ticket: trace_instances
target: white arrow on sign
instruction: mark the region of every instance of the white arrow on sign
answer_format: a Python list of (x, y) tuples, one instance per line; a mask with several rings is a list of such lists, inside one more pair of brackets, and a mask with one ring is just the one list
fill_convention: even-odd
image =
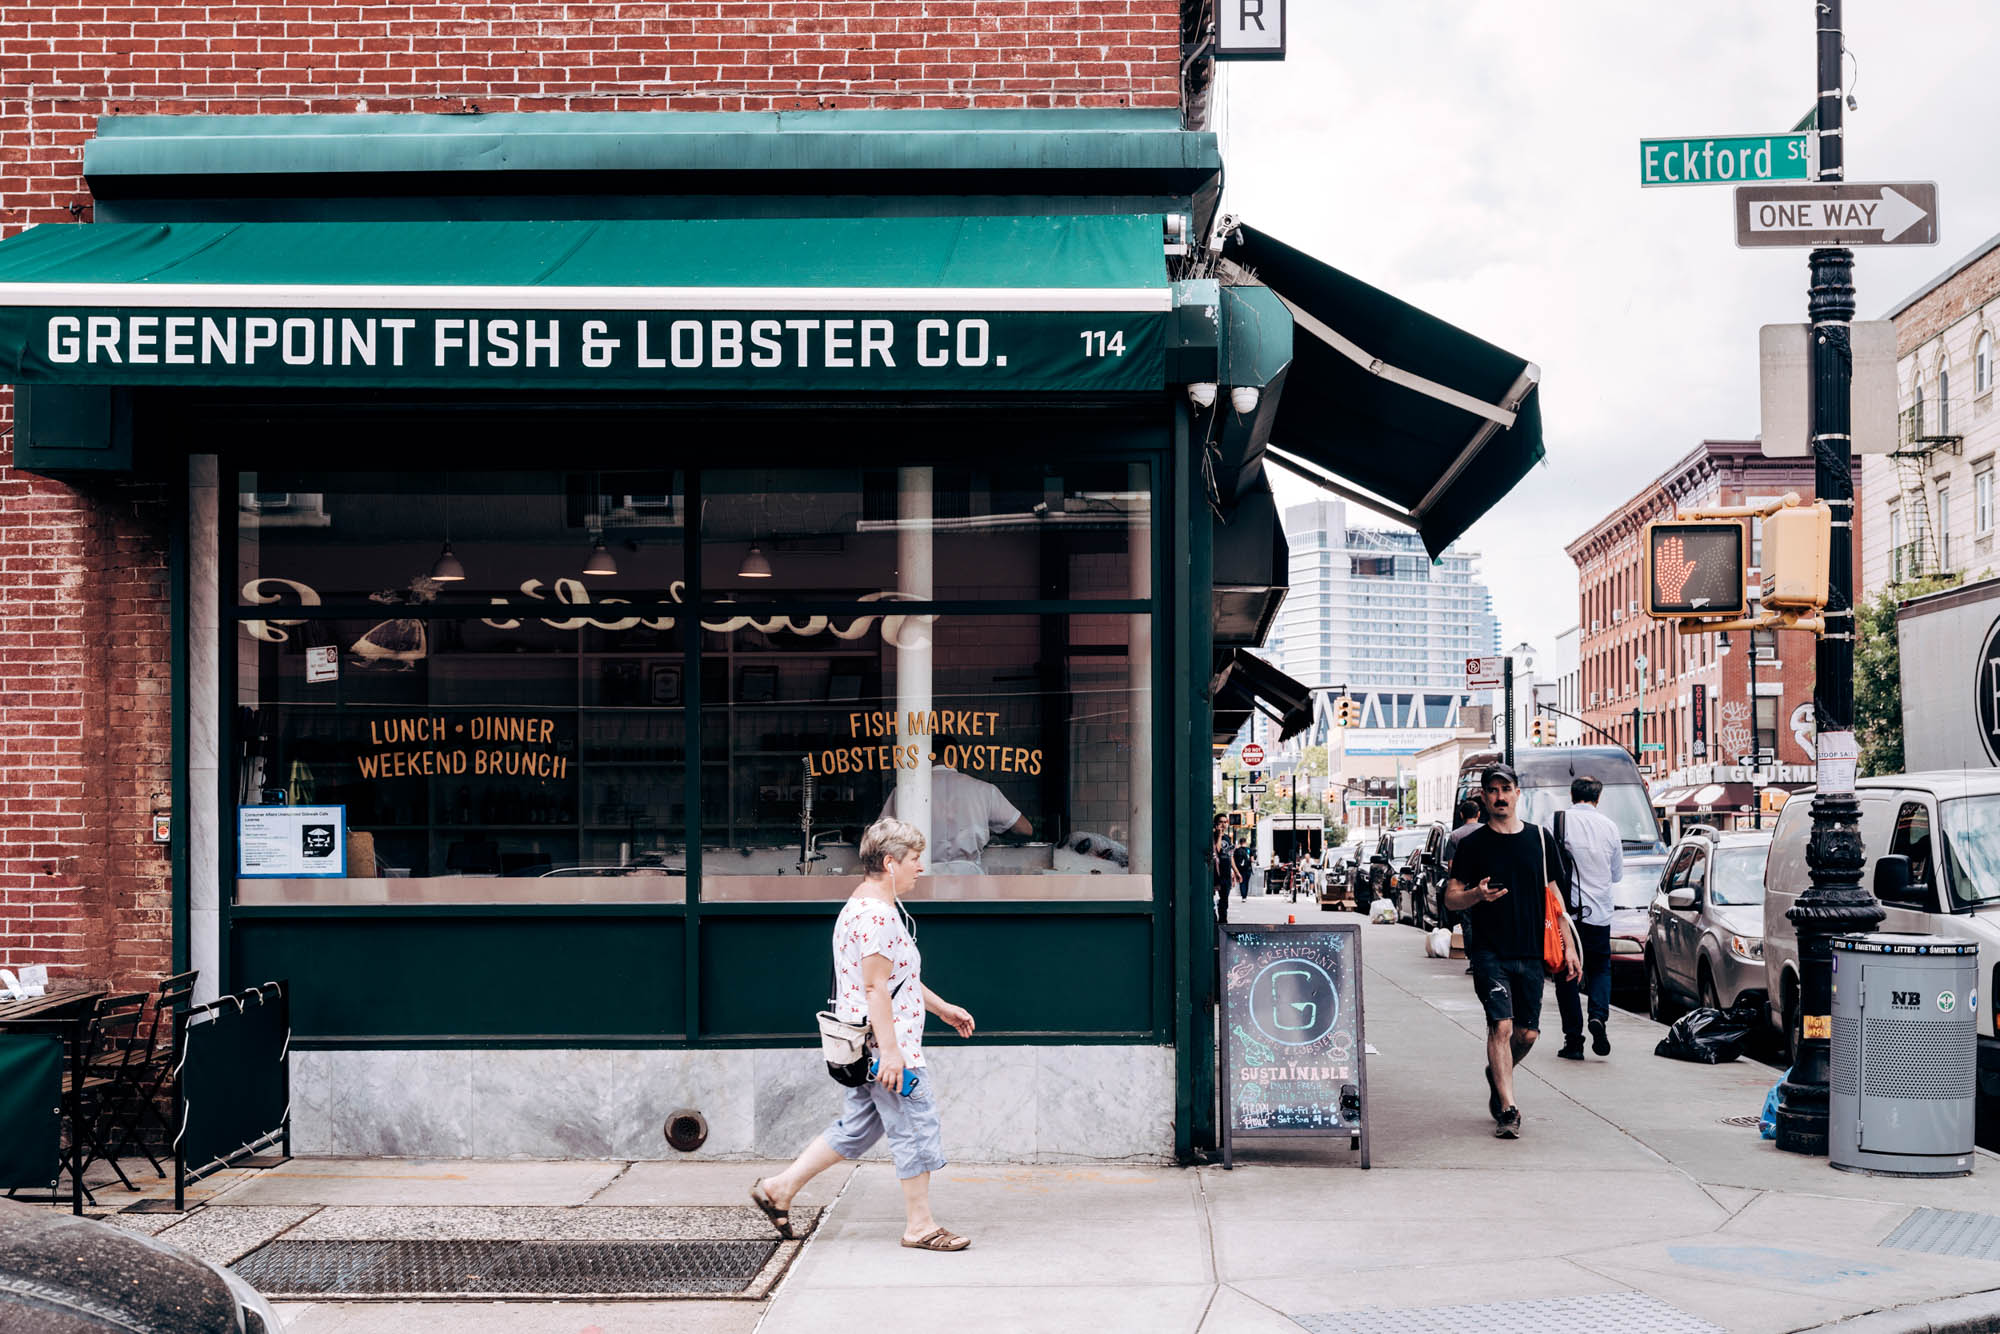
[(1927, 211), (1886, 185), (1876, 199), (1816, 200), (1787, 203), (1768, 201), (1752, 204), (1750, 211), (1750, 230), (1754, 232), (1829, 231), (1878, 231), (1883, 243), (1891, 242), (1927, 217)]

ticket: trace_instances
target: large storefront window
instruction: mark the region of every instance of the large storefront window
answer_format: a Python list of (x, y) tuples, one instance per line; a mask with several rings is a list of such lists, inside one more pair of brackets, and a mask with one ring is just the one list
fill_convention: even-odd
[(908, 819), (928, 832), (930, 880), (920, 883), (917, 897), (995, 899), (1151, 897), (1150, 686), (1146, 616), (1093, 614), (936, 616), (891, 614), (825, 622), (790, 617), (705, 633), (703, 655), (703, 897), (709, 899), (811, 899), (844, 895), (851, 887), (860, 830), (885, 813)]
[[(695, 879), (701, 898), (723, 901), (827, 899), (851, 888), (860, 830), (891, 811), (930, 835), (928, 896), (981, 899), (1146, 899), (1153, 896), (1151, 478), (1145, 466), (1119, 462), (984, 469), (803, 470), (683, 472), (243, 473), (237, 476), (231, 715), (237, 903), (681, 902)], [(684, 524), (700, 533), (699, 587), (688, 578)]]

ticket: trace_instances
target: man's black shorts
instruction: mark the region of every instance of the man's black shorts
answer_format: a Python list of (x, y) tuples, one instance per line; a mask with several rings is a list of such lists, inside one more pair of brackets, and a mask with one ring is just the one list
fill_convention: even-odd
[(1538, 959), (1504, 959), (1486, 951), (1475, 950), (1468, 953), (1475, 985), (1490, 1027), (1511, 1019), (1517, 1030), (1539, 1031), (1545, 973), (1543, 962)]

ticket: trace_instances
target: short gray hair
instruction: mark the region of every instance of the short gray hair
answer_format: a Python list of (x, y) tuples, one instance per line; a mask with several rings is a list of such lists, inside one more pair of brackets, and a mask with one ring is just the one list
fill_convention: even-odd
[(864, 874), (878, 874), (884, 871), (888, 863), (914, 852), (920, 853), (926, 848), (927, 842), (922, 832), (914, 825), (893, 817), (885, 817), (870, 825), (861, 838), (858, 855), (860, 866)]

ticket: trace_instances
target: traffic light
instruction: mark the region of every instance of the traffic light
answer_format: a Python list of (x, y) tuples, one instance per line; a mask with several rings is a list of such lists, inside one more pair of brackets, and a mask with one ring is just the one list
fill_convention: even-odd
[(1549, 724), (1542, 718), (1538, 716), (1531, 720), (1529, 732), (1530, 745), (1539, 746), (1548, 745), (1551, 739)]
[(1779, 611), (1813, 611), (1825, 607), (1828, 595), (1831, 525), (1831, 509), (1823, 503), (1782, 508), (1764, 518), (1762, 532), (1762, 604)]
[(1360, 701), (1350, 696), (1344, 696), (1336, 702), (1332, 723), (1337, 727), (1345, 727), (1358, 726), (1361, 721), (1362, 707)]
[[(1649, 523), (1645, 528), (1646, 573), (1646, 614), (1658, 618), (1742, 616), (1746, 612), (1745, 581), (1747, 520), (1733, 518)], [(1771, 519), (1766, 520), (1767, 543)]]

